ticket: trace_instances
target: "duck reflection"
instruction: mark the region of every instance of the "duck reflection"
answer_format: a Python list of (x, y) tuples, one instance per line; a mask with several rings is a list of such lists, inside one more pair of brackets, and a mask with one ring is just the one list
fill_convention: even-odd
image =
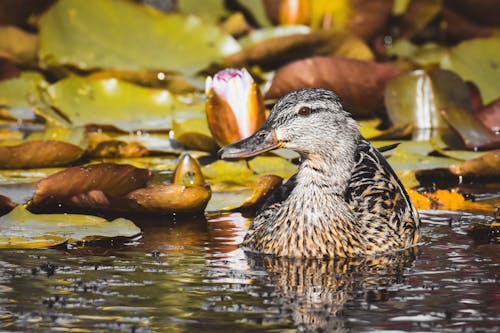
[(248, 263), (252, 270), (263, 270), (269, 273), (268, 278), (276, 287), (277, 291), (281, 297), (282, 309), (290, 313), (299, 331), (347, 332), (348, 329), (343, 318), (343, 311), (347, 302), (362, 299), (368, 302), (381, 301), (387, 301), (386, 288), (402, 279), (404, 269), (412, 263), (416, 254), (416, 249), (411, 249), (404, 252), (397, 253), (392, 255), (369, 258), (349, 259), (342, 258), (322, 260), (283, 258), (247, 253)]
[(280, 306), (280, 312), (290, 314), (299, 332), (321, 331), (328, 332), (349, 332), (344, 316), (347, 302), (363, 302), (370, 303), (388, 300), (387, 288), (403, 279), (404, 270), (411, 265), (417, 255), (417, 247), (388, 255), (353, 259), (340, 258), (336, 259), (301, 259), (277, 257), (248, 252), (244, 253), (239, 247), (250, 220), (237, 213), (213, 215), (208, 221), (208, 230), (210, 237), (212, 253), (209, 257), (212, 264), (220, 266), (222, 261), (230, 270), (241, 271), (245, 265), (247, 270), (265, 272), (265, 275), (253, 275), (250, 283), (274, 286), (279, 297), (276, 301)]

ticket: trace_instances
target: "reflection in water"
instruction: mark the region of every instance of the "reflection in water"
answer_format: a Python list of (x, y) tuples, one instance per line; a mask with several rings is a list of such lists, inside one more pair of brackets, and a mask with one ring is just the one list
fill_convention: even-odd
[[(342, 332), (347, 331), (342, 315), (342, 311), (345, 303), (350, 300), (353, 290), (368, 290), (368, 286), (372, 287), (376, 286), (386, 287), (401, 280), (404, 268), (409, 266), (415, 259), (417, 249), (413, 248), (390, 255), (367, 258), (351, 259), (342, 258), (334, 259), (304, 259), (282, 258), (248, 252), (244, 254), (237, 246), (242, 242), (246, 228), (250, 222), (242, 217), (226, 214), (211, 217), (208, 228), (213, 243), (211, 248), (229, 269), (242, 269), (241, 258), (245, 258), (251, 271), (264, 271), (268, 273), (267, 277), (276, 288), (277, 294), (280, 298), (281, 311), (290, 314), (299, 331), (315, 331)], [(369, 298), (383, 301), (387, 296), (377, 293), (376, 288), (370, 288)], [(220, 264), (220, 260), (213, 261), (208, 264), (214, 266)]]
[[(283, 309), (290, 312), (299, 331), (323, 330), (330, 332), (342, 332), (346, 331), (342, 313), (344, 305), (352, 298), (353, 290), (368, 290), (368, 287), (379, 286), (387, 287), (401, 279), (404, 267), (408, 266), (415, 257), (415, 250), (408, 251), (391, 256), (363, 259), (312, 260), (277, 258), (266, 256), (253, 255), (249, 256), (250, 268), (255, 269), (264, 269), (271, 273), (271, 278), (283, 300)], [(369, 297), (383, 299), (385, 295), (378, 295), (372, 291)]]
[(386, 330), (432, 332), (497, 332), (500, 324), (498, 277), (500, 260), (498, 244), (476, 244), (467, 236), (466, 229), (473, 221), (484, 221), (486, 217), (463, 213), (457, 214), (441, 212), (433, 215), (423, 212), (423, 234), (426, 244), (420, 247), (418, 256), (413, 252), (399, 253), (394, 256), (359, 260), (293, 260), (245, 253), (238, 248), (250, 220), (238, 213), (216, 214), (195, 218), (168, 217), (136, 220), (144, 232), (142, 239), (131, 244), (102, 244), (73, 249), (0, 250), (0, 331), (17, 332), (85, 331), (92, 332), (289, 332), (297, 328), (301, 331), (381, 331)]

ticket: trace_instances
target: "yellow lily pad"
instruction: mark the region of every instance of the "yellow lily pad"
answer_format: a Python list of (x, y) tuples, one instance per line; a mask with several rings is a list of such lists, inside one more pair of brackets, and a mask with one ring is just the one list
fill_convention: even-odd
[(80, 242), (96, 240), (105, 238), (124, 237), (133, 237), (140, 234), (141, 230), (130, 220), (119, 218), (111, 222), (99, 217), (94, 216), (70, 214), (33, 214), (21, 206), (17, 206), (8, 214), (0, 217), (0, 248), (33, 248), (53, 246), (67, 242)]
[(123, 0), (111, 1), (91, 0), (83, 2), (79, 0), (68, 0), (55, 3), (48, 11), (40, 29), (40, 43), (39, 56), (42, 63), (46, 66), (72, 65), (85, 70), (98, 68), (138, 70), (147, 69), (156, 70), (160, 69), (178, 71), (189, 74), (196, 73), (210, 64), (219, 60), (225, 55), (238, 51), (240, 47), (236, 41), (213, 24), (209, 24), (197, 17), (177, 14), (166, 14), (147, 6)]
[(485, 105), (500, 97), (500, 92), (498, 88), (498, 82), (500, 82), (500, 65), (499, 61), (500, 47), (500, 37), (475, 39), (462, 42), (451, 50), (448, 54), (444, 56), (441, 62), (441, 67), (452, 70), (459, 74), (463, 79), (473, 81), (478, 87), (481, 93)]
[(108, 127), (114, 127), (125, 131), (170, 129), (172, 125), (172, 113), (187, 111), (204, 107), (197, 104), (191, 105), (182, 102), (167, 90), (146, 88), (113, 78), (109, 79), (92, 79), (76, 77), (70, 77), (56, 83), (48, 88), (48, 94), (50, 98), (50, 103), (67, 116), (75, 126), (96, 125)]
[(19, 77), (14, 78), (2, 81), (0, 81), (0, 105), (6, 106), (9, 108), (32, 108), (28, 98), (36, 96), (38, 95), (37, 89), (40, 84), (44, 82), (44, 78), (40, 73), (34, 72), (22, 72)]

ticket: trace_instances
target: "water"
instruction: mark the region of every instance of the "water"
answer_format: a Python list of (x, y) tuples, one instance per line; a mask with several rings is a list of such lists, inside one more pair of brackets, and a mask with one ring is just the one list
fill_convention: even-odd
[(0, 250), (0, 331), (19, 332), (254, 332), (279, 332), (324, 330), (334, 332), (407, 332), (500, 332), (500, 253), (498, 244), (475, 244), (464, 230), (474, 221), (486, 221), (489, 217), (464, 213), (438, 212), (422, 212), (424, 243), (416, 250), (394, 256), (358, 261), (319, 261), (289, 260), (247, 255), (237, 248), (250, 221), (238, 213), (209, 215), (206, 219), (176, 220), (166, 218), (154, 221), (136, 220), (144, 232), (143, 238), (130, 244), (113, 243), (68, 249)]

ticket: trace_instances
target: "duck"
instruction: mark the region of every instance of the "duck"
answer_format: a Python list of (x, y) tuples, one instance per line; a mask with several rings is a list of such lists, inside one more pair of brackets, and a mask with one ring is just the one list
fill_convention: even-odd
[(297, 173), (275, 190), (258, 210), (241, 244), (244, 250), (282, 257), (309, 258), (361, 257), (400, 251), (418, 244), (420, 221), (418, 213), (403, 185), (394, 171), (382, 154), (361, 135), (358, 124), (343, 107), (339, 97), (332, 91), (320, 88), (304, 88), (288, 93), (277, 101), (263, 125), (251, 136), (221, 148), (218, 153), (220, 159), (234, 159), (249, 158), (265, 152), (280, 148), (291, 149), (301, 155)]

